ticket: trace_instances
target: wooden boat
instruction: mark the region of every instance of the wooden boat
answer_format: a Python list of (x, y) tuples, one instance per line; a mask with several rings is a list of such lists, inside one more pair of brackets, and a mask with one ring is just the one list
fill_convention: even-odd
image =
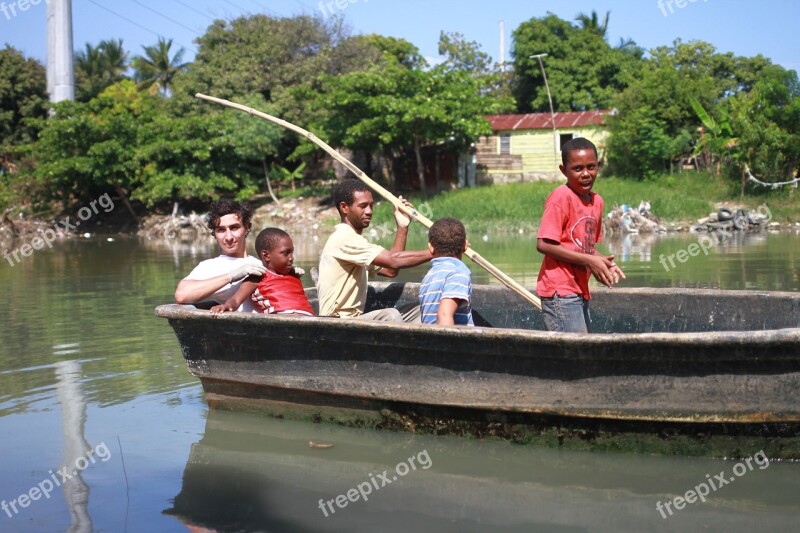
[[(476, 328), (380, 323), (352, 320), (229, 313), (216, 318), (192, 306), (167, 305), (157, 308), (156, 315), (167, 318), (175, 331), (190, 372), (201, 379), (210, 408), (259, 409), (274, 415), (332, 421), (354, 425), (428, 432), (499, 436), (517, 441), (690, 454), (723, 454), (740, 449), (743, 442), (771, 450), (772, 457), (800, 457), (800, 293), (677, 289), (630, 289), (596, 290), (591, 301), (594, 333), (585, 335), (544, 332), (540, 313), (503, 286), (475, 286), (472, 293)], [(375, 283), (370, 288), (368, 309), (416, 302), (417, 283)], [(317, 304), (314, 289), (308, 289), (311, 302)]]

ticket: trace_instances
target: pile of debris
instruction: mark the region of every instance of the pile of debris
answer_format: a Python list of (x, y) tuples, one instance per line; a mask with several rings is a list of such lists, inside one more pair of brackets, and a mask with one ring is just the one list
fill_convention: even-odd
[(189, 215), (157, 215), (146, 217), (142, 221), (137, 234), (152, 239), (158, 239), (163, 238), (185, 240), (189, 241), (194, 240), (200, 237), (210, 235), (210, 231), (206, 224), (205, 215), (200, 215), (193, 213)]
[(642, 201), (636, 210), (625, 204), (614, 207), (608, 214), (603, 223), (603, 230), (606, 235), (619, 234), (660, 233), (666, 232), (667, 228), (660, 223), (660, 219), (651, 212), (651, 204), (647, 201)]
[(725, 207), (721, 207), (717, 212), (710, 213), (709, 216), (699, 219), (696, 224), (691, 226), (690, 231), (695, 232), (732, 231), (746, 231), (766, 227), (770, 221), (770, 214), (768, 209), (764, 209), (762, 213), (762, 208), (746, 211), (742, 209), (733, 209)]

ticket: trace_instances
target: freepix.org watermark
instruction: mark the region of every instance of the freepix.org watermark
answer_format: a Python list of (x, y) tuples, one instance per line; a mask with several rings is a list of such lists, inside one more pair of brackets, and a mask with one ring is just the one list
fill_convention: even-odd
[[(675, 12), (674, 8), (683, 9), (689, 4), (697, 2), (701, 0), (658, 0), (657, 4), (663, 15), (665, 17), (674, 13)], [(703, 2), (707, 2), (709, 0), (703, 0)]]
[[(709, 252), (715, 245), (733, 237), (731, 229), (720, 228), (709, 234), (705, 234), (698, 239), (698, 242), (692, 243), (684, 249), (679, 250), (675, 253), (667, 255), (663, 254), (659, 254), (659, 262), (667, 273), (677, 267), (676, 262), (683, 264), (687, 262), (689, 258), (698, 256), (701, 252), (707, 256)], [(761, 217), (766, 222), (772, 221), (772, 214), (766, 204), (763, 204), (756, 209), (757, 216)], [(749, 222), (747, 216), (741, 217), (738, 216), (733, 219), (733, 227), (737, 230), (745, 230), (748, 226)]]
[(386, 470), (376, 475), (369, 473), (369, 480), (360, 483), (355, 487), (327, 501), (320, 499), (318, 505), (320, 509), (326, 518), (335, 513), (334, 503), (339, 509), (343, 509), (350, 503), (354, 503), (361, 499), (367, 501), (370, 494), (375, 490), (376, 491), (396, 481), (401, 477), (417, 469), (417, 464), (423, 469), (427, 470), (433, 465), (426, 449), (397, 464), (392, 475)]
[[(393, 237), (396, 231), (397, 227), (394, 222), (385, 222), (370, 228), (369, 231), (363, 234), (364, 238), (371, 242), (386, 237)], [(433, 212), (428, 202), (423, 202), (418, 208), (414, 208), (417, 213), (430, 219), (433, 215)]]
[(32, 6), (36, 6), (42, 3), (49, 4), (51, 0), (13, 0), (9, 2), (0, 1), (0, 11), (4, 15), (6, 20), (10, 20), (18, 15), (18, 13), (27, 11)]
[(102, 442), (95, 447), (91, 448), (83, 455), (76, 458), (73, 465), (74, 469), (70, 470), (69, 464), (54, 472), (49, 470), (50, 477), (44, 479), (24, 493), (9, 501), (4, 500), (0, 501), (0, 508), (6, 514), (8, 518), (12, 518), (28, 507), (34, 502), (44, 498), (49, 499), (53, 490), (72, 479), (91, 464), (95, 464), (98, 458), (101, 462), (106, 462), (111, 458), (111, 454), (106, 444)]
[(656, 502), (656, 509), (664, 519), (674, 514), (672, 507), (676, 510), (683, 510), (687, 503), (692, 504), (699, 500), (704, 504), (708, 495), (722, 487), (735, 481), (737, 477), (741, 477), (754, 469), (753, 462), (762, 470), (769, 468), (769, 461), (763, 449), (755, 454), (734, 465), (732, 469), (734, 476), (726, 476), (726, 472), (722, 471), (712, 477), (711, 474), (706, 474), (706, 481), (701, 482), (692, 489), (686, 491), (683, 496), (678, 496), (665, 502), (660, 501)]
[(334, 7), (343, 12), (350, 4), (354, 4), (360, 1), (363, 1), (365, 4), (368, 0), (329, 0), (327, 1), (323, 0), (319, 2), (318, 6), (324, 17), (332, 16), (335, 12)]
[(89, 206), (85, 206), (79, 209), (77, 213), (77, 219), (71, 224), (70, 217), (66, 217), (61, 221), (53, 221), (53, 227), (43, 230), (41, 236), (34, 237), (29, 243), (26, 243), (11, 251), (7, 249), (3, 249), (3, 256), (8, 263), (12, 267), (21, 262), (23, 258), (28, 257), (32, 254), (34, 250), (42, 250), (47, 244), (48, 248), (52, 248), (52, 243), (65, 231), (77, 230), (81, 223), (87, 221), (99, 212), (98, 206), (103, 209), (104, 213), (108, 213), (114, 209), (115, 205), (108, 192), (97, 199), (90, 202)]

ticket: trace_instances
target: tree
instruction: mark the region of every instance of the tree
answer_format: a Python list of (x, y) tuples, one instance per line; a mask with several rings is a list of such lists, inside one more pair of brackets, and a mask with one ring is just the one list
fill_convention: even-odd
[(38, 61), (24, 57), (22, 53), (7, 45), (5, 49), (0, 49), (0, 154), (11, 153), (18, 144), (33, 141), (38, 133), (38, 128), (32, 120), (46, 116), (48, 104), (45, 69)]
[[(609, 142), (609, 164), (612, 172), (637, 178), (662, 172), (668, 159), (691, 154), (691, 141), (698, 142), (697, 129), (700, 124), (691, 103), (694, 98), (702, 108), (716, 110), (719, 102), (733, 94), (745, 91), (763, 68), (763, 58), (738, 58), (729, 53), (719, 54), (711, 44), (700, 41), (686, 43), (676, 40), (672, 47), (664, 46), (651, 50), (649, 59), (643, 61), (638, 74), (612, 102), (618, 113), (609, 120), (611, 135)], [(646, 155), (641, 152), (646, 147), (652, 151)]]
[(480, 77), (473, 76), (471, 71), (455, 68), (447, 62), (429, 70), (404, 62), (400, 56), (385, 52), (383, 63), (364, 72), (326, 78), (318, 105), (331, 111), (320, 128), (333, 143), (355, 150), (388, 154), (409, 150), (415, 154), (421, 189), (426, 193), (421, 154), (422, 147), (428, 145), (443, 145), (460, 151), (480, 136), (491, 133), (490, 125), (483, 116), (494, 113), (508, 105), (508, 101), (488, 96)]
[[(274, 159), (281, 151), (281, 142), (284, 132), (279, 126), (241, 113), (228, 112), (228, 116), (231, 121), (231, 137), (234, 144), (234, 151), (236, 155), (245, 160), (255, 160), (261, 164), (268, 192), (275, 203), (280, 204), (273, 190), (271, 180), (273, 174), (269, 167), (270, 159)], [(274, 106), (266, 103), (260, 94), (253, 93), (242, 99), (239, 103), (270, 114), (275, 114)], [(292, 180), (292, 188), (294, 191), (294, 184)]]
[(575, 20), (581, 24), (581, 29), (596, 34), (605, 39), (607, 33), (610, 15), (610, 12), (607, 12), (603, 19), (602, 23), (600, 23), (598, 15), (596, 11), (592, 9), (591, 16), (587, 15), (582, 12), (577, 15)]
[(75, 53), (76, 99), (85, 102), (97, 96), (107, 87), (124, 79), (127, 68), (127, 61), (128, 53), (124, 50), (121, 39), (115, 40), (102, 40), (96, 48), (87, 42), (84, 51)]
[(459, 71), (467, 73), (478, 81), (482, 93), (486, 95), (493, 95), (507, 103), (508, 107), (501, 111), (513, 111), (514, 107), (511, 98), (511, 74), (504, 71), (503, 66), (492, 62), (491, 57), (486, 53), (482, 51), (479, 44), (473, 41), (465, 41), (462, 34), (441, 32), (439, 42), (438, 53), (446, 58), (439, 66), (448, 71)]
[[(761, 179), (767, 181), (787, 181), (797, 176), (800, 169), (800, 86), (796, 72), (774, 65), (763, 70), (759, 80), (749, 92), (741, 92), (729, 100), (731, 108), (731, 126), (737, 137), (737, 149), (741, 154), (741, 160)], [(738, 168), (737, 174), (742, 177), (741, 191), (744, 195), (746, 181), (745, 168)]]
[(143, 46), (145, 56), (137, 56), (133, 58), (132, 65), (135, 70), (134, 78), (139, 84), (140, 89), (160, 90), (163, 96), (169, 96), (172, 85), (173, 79), (179, 72), (184, 71), (189, 63), (181, 63), (184, 52), (182, 47), (173, 56), (169, 56), (173, 40), (159, 37), (157, 45), (151, 46)]
[(581, 29), (549, 13), (545, 18), (534, 18), (521, 24), (513, 33), (514, 91), (518, 112), (549, 112), (549, 101), (540, 67), (536, 59), (529, 56), (544, 53), (549, 55), (544, 59), (555, 111), (573, 111), (611, 108), (614, 97), (636, 78), (641, 65), (639, 58), (621, 49), (611, 48), (600, 33)]
[(137, 131), (142, 121), (146, 120), (148, 109), (132, 82), (126, 81), (108, 88), (96, 98), (87, 103), (65, 101), (56, 105), (54, 115), (44, 121), (39, 140), (30, 150), (36, 165), (31, 171), (43, 186), (51, 190), (51, 196), (60, 198), (65, 207), (70, 200), (95, 198), (105, 192), (112, 191), (119, 195), (132, 215), (136, 217), (128, 200), (138, 168), (136, 161)]

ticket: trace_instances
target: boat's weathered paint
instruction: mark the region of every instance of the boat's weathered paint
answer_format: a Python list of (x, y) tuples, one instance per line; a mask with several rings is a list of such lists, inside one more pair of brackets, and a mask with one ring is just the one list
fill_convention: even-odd
[[(564, 421), (577, 420), (620, 423), (729, 425), (755, 433), (793, 433), (800, 422), (800, 341), (800, 294), (741, 291), (620, 289), (596, 291), (591, 305), (595, 329), (606, 333), (559, 334), (542, 331), (540, 314), (502, 286), (475, 286), (474, 295), (475, 321), (485, 327), (442, 327), (321, 318), (227, 314), (216, 318), (191, 306), (163, 305), (155, 313), (168, 319), (175, 330), (190, 371), (201, 379), (211, 407), (264, 408), (273, 413), (356, 421), (361, 424), (387, 423), (409, 429), (439, 420), (524, 422), (548, 417)], [(375, 306), (398, 305), (415, 300), (417, 284), (374, 284), (369, 299)]]

